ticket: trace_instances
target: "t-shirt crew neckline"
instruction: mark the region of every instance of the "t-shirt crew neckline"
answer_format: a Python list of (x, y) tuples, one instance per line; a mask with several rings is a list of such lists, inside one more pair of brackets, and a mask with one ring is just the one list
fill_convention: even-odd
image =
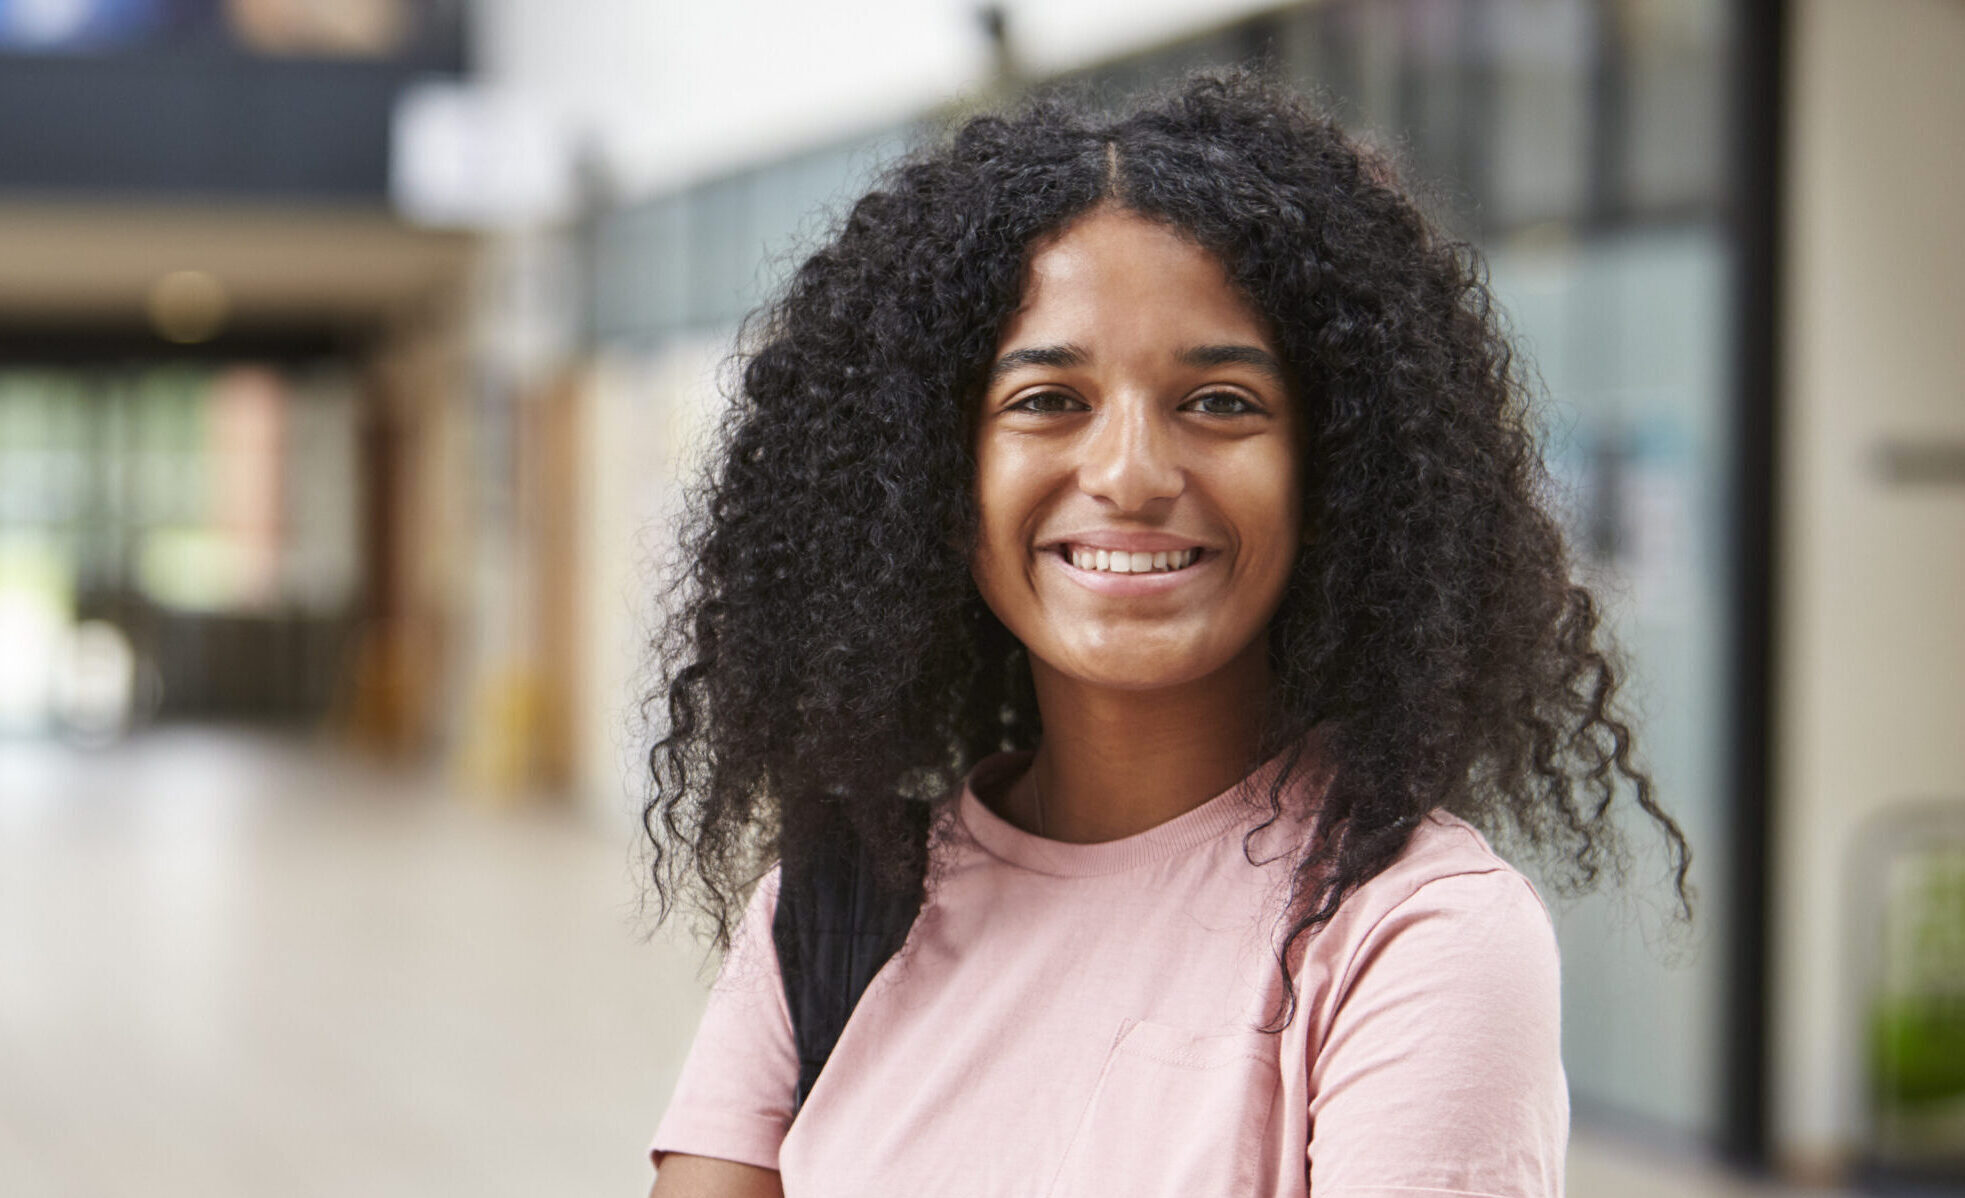
[(978, 761), (964, 782), (959, 802), (960, 820), (971, 837), (988, 853), (1014, 866), (1047, 875), (1087, 877), (1117, 873), (1154, 863), (1212, 841), (1232, 828), (1249, 826), (1258, 810), (1248, 788), (1251, 779), (1259, 789), (1273, 777), (1287, 751), (1279, 752), (1241, 781), (1186, 812), (1131, 836), (1097, 843), (1075, 843), (1049, 839), (1024, 830), (1000, 816), (978, 797), (978, 780), (984, 789), (1022, 772), (1034, 756), (1034, 750), (1006, 750)]

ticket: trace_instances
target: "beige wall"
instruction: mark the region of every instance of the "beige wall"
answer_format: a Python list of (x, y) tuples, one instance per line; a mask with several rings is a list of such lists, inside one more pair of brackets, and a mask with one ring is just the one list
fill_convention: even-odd
[(1886, 442), (1965, 443), (1965, 111), (1965, 4), (1957, 0), (1796, 0), (1790, 73), (1783, 414), (1775, 792), (1775, 1125), (1777, 1153), (1796, 1169), (1832, 1166), (1858, 1132), (1860, 1064), (1852, 1034), (1858, 1014), (1851, 989), (1849, 857), (1868, 820), (1902, 800), (1965, 795), (1965, 486), (1891, 485), (1874, 466)]
[[(647, 794), (646, 750), (661, 727), (644, 724), (641, 703), (653, 687), (655, 663), (648, 653), (658, 620), (657, 591), (667, 579), (663, 561), (673, 548), (681, 485), (694, 474), (720, 408), (715, 381), (732, 337), (728, 334), (674, 343), (654, 356), (602, 355), (585, 374), (587, 409), (579, 534), (586, 549), (581, 580), (583, 603), (579, 709), (578, 786), (582, 801), (611, 827), (629, 828)], [(650, 713), (660, 721), (667, 709), (658, 704)]]

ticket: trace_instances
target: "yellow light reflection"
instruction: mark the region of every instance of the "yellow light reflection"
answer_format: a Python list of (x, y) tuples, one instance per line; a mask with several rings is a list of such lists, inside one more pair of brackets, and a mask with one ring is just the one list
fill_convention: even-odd
[(210, 340), (223, 326), (229, 313), (230, 299), (224, 286), (214, 275), (198, 270), (178, 270), (161, 276), (150, 287), (146, 300), (146, 310), (154, 329), (163, 339), (180, 344), (193, 344)]

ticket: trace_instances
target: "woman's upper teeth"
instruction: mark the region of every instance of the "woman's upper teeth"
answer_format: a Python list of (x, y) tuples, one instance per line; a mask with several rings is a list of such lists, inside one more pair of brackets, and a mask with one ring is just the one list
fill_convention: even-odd
[(1074, 545), (1068, 547), (1070, 561), (1080, 569), (1120, 573), (1171, 572), (1191, 564), (1198, 552), (1197, 548), (1168, 551), (1144, 552), (1112, 551)]

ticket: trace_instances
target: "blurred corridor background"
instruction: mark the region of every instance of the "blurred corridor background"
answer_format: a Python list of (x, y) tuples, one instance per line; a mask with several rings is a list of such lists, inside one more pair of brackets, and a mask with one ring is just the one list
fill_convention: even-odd
[(1677, 953), (1655, 938), (1665, 900), (1656, 868), (1620, 895), (1560, 907), (1574, 1196), (1965, 1190), (1965, 207), (1965, 3), (1960, 0), (1100, 0), (685, 4), (639, 0), (0, 0), (0, 1195), (591, 1195), (647, 1192), (645, 1148), (693, 1032), (713, 964), (681, 928), (642, 943), (636, 867), (647, 637), (676, 491), (717, 416), (717, 369), (740, 320), (886, 159), (956, 116), (1051, 79), (1084, 79), (1122, 94), (1200, 65), (1262, 61), (1400, 160), (1445, 225), (1486, 250), (1496, 289), (1548, 392), (1548, 447), (1574, 543), (1629, 653), (1650, 765), (1695, 848), (1701, 927)]

